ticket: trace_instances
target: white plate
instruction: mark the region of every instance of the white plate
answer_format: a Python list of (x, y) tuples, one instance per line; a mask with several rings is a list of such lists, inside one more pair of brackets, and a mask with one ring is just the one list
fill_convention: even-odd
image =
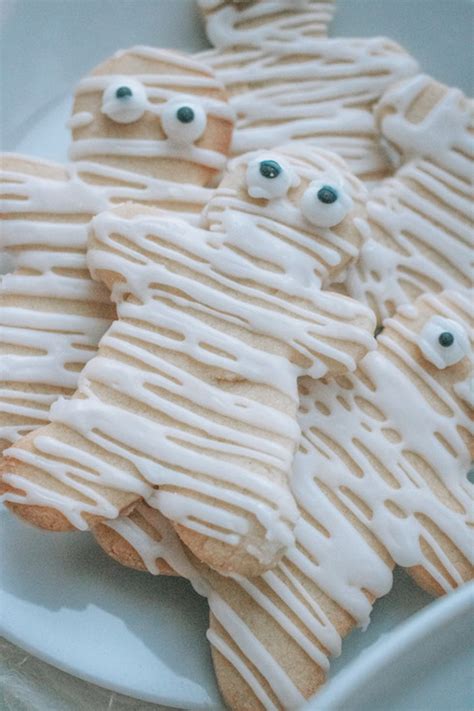
[[(207, 603), (195, 595), (186, 581), (152, 577), (124, 569), (105, 556), (88, 534), (41, 534), (0, 511), (0, 634), (28, 651), (70, 673), (131, 696), (176, 707), (210, 711), (221, 708), (206, 640)], [(64, 126), (69, 111), (71, 88), (91, 67), (116, 49), (138, 43), (197, 50), (207, 45), (192, 0), (97, 0), (84, 2), (80, 0), (3, 0), (0, 9), (2, 29), (2, 65), (8, 68), (1, 81), (2, 125), (2, 148), (64, 161), (69, 138)], [(438, 79), (470, 89), (472, 74), (468, 56), (457, 51), (459, 47), (470, 47), (470, 0), (430, 0), (400, 4), (387, 0), (339, 0), (340, 14), (333, 26), (334, 35), (390, 35), (408, 47)], [(338, 688), (339, 671), (362, 651), (430, 601), (402, 572), (397, 574), (393, 591), (376, 605), (368, 632), (356, 632), (345, 642), (342, 656), (332, 664), (333, 690)], [(357, 662), (367, 671), (369, 655)], [(402, 704), (396, 711), (413, 709)], [(426, 686), (432, 681), (428, 672)]]
[[(105, 555), (89, 534), (79, 533), (60, 534), (40, 533), (18, 521), (3, 509), (0, 513), (0, 538), (3, 547), (0, 572), (0, 634), (35, 655), (74, 675), (131, 696), (175, 707), (208, 711), (221, 708), (205, 634), (207, 627), (207, 606), (205, 600), (196, 595), (185, 580), (152, 576), (123, 568)], [(373, 621), (366, 633), (356, 632), (347, 640), (342, 657), (334, 661), (332, 676), (363, 650), (431, 600), (401, 572), (392, 592), (377, 604), (373, 614)]]

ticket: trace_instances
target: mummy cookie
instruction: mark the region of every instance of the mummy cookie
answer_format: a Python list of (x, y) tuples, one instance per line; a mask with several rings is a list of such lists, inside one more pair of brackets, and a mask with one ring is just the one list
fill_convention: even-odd
[[(179, 534), (199, 559), (226, 573), (255, 574), (274, 565), (292, 542), (297, 511), (286, 482), (299, 436), (296, 420), (298, 375), (306, 373), (315, 378), (355, 369), (356, 363), (373, 345), (373, 313), (347, 297), (320, 290), (357, 255), (366, 191), (335, 155), (298, 146), (272, 153), (252, 153), (235, 160), (206, 209), (207, 229), (200, 229), (155, 210), (132, 204), (100, 215), (92, 221), (88, 263), (94, 277), (106, 282), (118, 307), (118, 318), (101, 341), (98, 357), (92, 359), (81, 376), (78, 394), (71, 400), (58, 400), (50, 411), (53, 424), (10, 449), (4, 467), (5, 499), (29, 519), (32, 505), (34, 521), (46, 527), (87, 527), (102, 518), (116, 518), (143, 497), (175, 524)], [(251, 197), (262, 190), (268, 180), (267, 197)], [(36, 507), (49, 507), (43, 518)]]
[(195, 222), (211, 191), (203, 186), (213, 182), (223, 167), (232, 131), (231, 113), (222, 88), (206, 65), (178, 53), (139, 47), (112, 56), (78, 84), (70, 123), (73, 137), (70, 155), (73, 162), (64, 167), (41, 160), (8, 154), (2, 157), (1, 176), (2, 227), (1, 246), (10, 259), (9, 274), (1, 277), (0, 320), (2, 350), (0, 361), (0, 449), (47, 420), (50, 404), (59, 396), (74, 392), (81, 367), (94, 355), (99, 340), (116, 314), (106, 288), (90, 279), (85, 260), (87, 226), (92, 216), (118, 203), (132, 200), (167, 209)]
[(450, 289), (465, 293), (471, 288), (473, 271), (472, 200), (474, 102), (466, 98), (460, 90), (447, 87), (424, 75), (418, 75), (389, 89), (382, 99), (376, 112), (384, 145), (398, 169), (393, 179), (385, 181), (371, 192), (368, 211), (371, 234), (364, 244), (357, 265), (350, 268), (345, 284), (347, 293), (369, 304), (381, 319), (392, 314), (399, 305), (412, 303), (422, 293), (439, 292)]
[(204, 14), (209, 39), (216, 49), (199, 55), (202, 60), (208, 62), (225, 85), (238, 119), (232, 147), (235, 154), (257, 149), (275, 147), (293, 139), (329, 149), (341, 155), (355, 174), (367, 180), (374, 181), (393, 171), (378, 143), (378, 134), (373, 115), (373, 106), (391, 84), (416, 72), (417, 64), (400, 46), (385, 38), (327, 38), (327, 28), (333, 14), (334, 3), (323, 0), (256, 0), (252, 2), (239, 2), (216, 0), (197, 0)]
[[(472, 486), (467, 479), (472, 447), (472, 416), (469, 391), (472, 317), (469, 300), (448, 291), (440, 296), (426, 296), (419, 299), (410, 315), (400, 314), (387, 321), (376, 350), (364, 357), (355, 373), (317, 382), (309, 378), (301, 379), (299, 419), (302, 435), (290, 483), (301, 514), (294, 531), (296, 542), (276, 568), (250, 580), (222, 578), (186, 555), (193, 570), (186, 572), (198, 591), (208, 596), (211, 615), (208, 637), (212, 646), (215, 669), (223, 695), (230, 709), (296, 709), (323, 684), (330, 657), (340, 652), (342, 638), (354, 625), (367, 626), (373, 601), (390, 590), (394, 562), (405, 567), (424, 588), (435, 594), (447, 592), (473, 577)], [(118, 520), (96, 535), (107, 551), (120, 544), (128, 553), (127, 564), (157, 572), (168, 572), (164, 560), (177, 572), (184, 569), (165, 522), (144, 506), (134, 521)]]

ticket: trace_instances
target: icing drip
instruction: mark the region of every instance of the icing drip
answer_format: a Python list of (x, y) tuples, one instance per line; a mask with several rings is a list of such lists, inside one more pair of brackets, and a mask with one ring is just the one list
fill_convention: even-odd
[[(473, 103), (466, 100), (457, 89), (444, 89), (421, 120), (409, 114), (410, 108), (427, 92), (442, 87), (421, 74), (388, 93), (381, 103), (382, 130), (392, 149), (403, 155), (405, 162), (395, 177), (373, 191), (368, 202), (368, 213), (373, 235), (363, 246), (358, 264), (349, 269), (346, 285), (347, 292), (359, 300), (376, 305), (380, 319), (390, 316), (399, 305), (412, 302), (418, 294), (451, 289), (467, 293), (472, 284), (472, 161), (473, 145), (470, 133), (473, 123)], [(393, 107), (385, 117), (384, 107)]]
[[(235, 154), (257, 149), (272, 148), (294, 139), (332, 150), (344, 158), (353, 172), (368, 179), (380, 178), (387, 173), (387, 160), (377, 141), (378, 134), (372, 110), (374, 104), (391, 84), (416, 71), (416, 63), (396, 45), (383, 38), (357, 39), (308, 39), (303, 28), (299, 28), (293, 41), (280, 41), (277, 37), (252, 47), (244, 30), (239, 41), (230, 30), (226, 40), (218, 45), (224, 48), (207, 52), (200, 55), (214, 70), (229, 92), (231, 105), (237, 117), (233, 148)], [(269, 3), (257, 3), (261, 8)]]
[[(291, 531), (297, 514), (285, 485), (299, 433), (295, 420), (297, 402), (296, 379), (301, 371), (320, 377), (332, 369), (355, 370), (354, 345), (362, 353), (372, 347), (372, 319), (367, 309), (343, 296), (320, 291), (320, 282), (344, 260), (347, 237), (304, 223), (293, 194), (276, 205), (257, 206), (238, 197), (239, 189), (221, 188), (209, 205), (207, 214), (213, 228), (207, 232), (172, 218), (139, 216), (129, 219), (105, 212), (92, 221), (93, 238), (87, 260), (93, 276), (105, 270), (123, 277), (113, 286), (112, 297), (118, 304), (118, 319), (102, 339), (100, 352), (85, 368), (79, 382), (80, 398), (58, 401), (51, 410), (52, 422), (61, 423), (98, 447), (132, 464), (114, 474), (104, 458), (63, 442), (58, 437), (36, 436), (34, 456), (16, 447), (8, 453), (22, 461), (31, 461), (67, 486), (71, 493), (54, 502), (76, 527), (85, 528), (84, 512), (112, 518), (119, 513), (97, 484), (143, 496), (170, 519), (232, 545), (245, 541), (246, 551), (266, 564), (293, 540)], [(48, 491), (12, 472), (4, 480), (26, 492), (26, 497), (8, 492), (6, 499), (38, 504), (50, 501)], [(330, 157), (323, 152), (304, 162), (301, 151), (284, 153), (303, 182), (317, 175), (316, 164), (326, 168)], [(319, 269), (307, 270), (308, 252), (301, 250), (301, 224)], [(355, 205), (366, 196), (358, 182), (350, 183)], [(251, 532), (255, 519), (266, 533), (263, 543)], [(244, 218), (246, 231), (234, 229)], [(237, 172), (245, 159), (233, 165)], [(220, 214), (220, 223), (211, 218)]]
[(135, 521), (130, 517), (120, 517), (111, 521), (107, 521), (102, 524), (114, 531), (131, 545), (140, 556), (149, 571), (155, 575), (160, 574), (158, 560), (164, 560), (176, 574), (192, 582), (194, 588), (199, 594), (207, 595), (207, 586), (197, 570), (188, 559), (179, 538), (169, 523), (161, 514), (144, 503), (139, 503), (133, 511), (140, 516), (154, 533), (154, 537), (147, 533), (139, 522)]
[[(163, 137), (158, 125), (155, 140), (140, 139), (140, 121), (135, 122), (135, 138), (83, 138), (97, 117), (89, 111), (77, 111), (69, 121), (69, 126), (81, 136), (72, 143), (70, 154), (75, 162), (63, 167), (14, 155), (6, 155), (2, 172), (2, 251), (15, 262), (16, 271), (2, 278), (0, 324), (2, 341), (7, 347), (0, 364), (0, 446), (12, 442), (49, 418), (49, 408), (59, 395), (74, 392), (80, 370), (94, 354), (99, 340), (116, 315), (107, 289), (89, 278), (86, 261), (87, 228), (90, 217), (121, 202), (132, 201), (161, 206), (197, 224), (200, 212), (213, 193), (209, 188), (160, 178), (160, 170), (153, 162), (153, 156), (188, 161), (213, 170), (223, 167), (224, 155), (192, 145), (179, 146)], [(139, 47), (125, 54), (169, 66), (172, 72), (129, 76), (109, 74), (87, 77), (79, 83), (76, 96), (96, 95), (100, 98), (119, 78), (121, 86), (142, 87), (146, 111), (160, 116), (163, 108), (184, 97), (194, 102), (196, 110), (225, 122), (225, 130), (230, 132), (231, 111), (226, 103), (219, 99), (222, 88), (205, 65), (177, 54)], [(140, 164), (139, 173), (131, 159), (151, 159), (148, 165)], [(196, 96), (195, 91), (209, 93)]]

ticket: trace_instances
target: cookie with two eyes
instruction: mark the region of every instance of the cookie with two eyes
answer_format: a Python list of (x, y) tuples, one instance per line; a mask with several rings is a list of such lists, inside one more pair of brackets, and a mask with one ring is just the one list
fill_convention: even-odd
[(373, 345), (373, 312), (350, 298), (323, 290), (357, 255), (364, 223), (366, 190), (335, 154), (293, 145), (273, 153), (249, 153), (232, 162), (205, 210), (206, 227), (198, 228), (158, 210), (131, 203), (101, 214), (92, 220), (87, 263), (94, 278), (107, 284), (119, 316), (100, 342), (98, 355), (90, 360), (79, 379), (79, 388), (73, 399), (56, 401), (51, 410), (52, 425), (39, 429), (10, 449), (3, 467), (4, 500), (18, 513), (46, 528), (85, 528), (127, 512), (142, 498), (168, 518), (196, 557), (224, 573), (256, 574), (275, 565), (292, 542), (297, 509), (287, 481), (300, 434), (296, 419), (298, 403), (297, 378), (304, 373), (316, 378), (350, 372)]
[(80, 82), (76, 90), (72, 116), (69, 123), (72, 130), (71, 163), (64, 166), (21, 155), (6, 154), (1, 157), (1, 246), (9, 261), (10, 273), (2, 277), (0, 300), (0, 446), (1, 450), (48, 419), (48, 409), (57, 397), (74, 392), (81, 367), (94, 355), (99, 340), (116, 315), (107, 289), (91, 279), (86, 263), (87, 228), (92, 216), (119, 203), (132, 200), (164, 209), (196, 223), (212, 191), (207, 186), (215, 182), (225, 163), (233, 129), (232, 115), (223, 88), (206, 65), (179, 53), (142, 47), (120, 52), (104, 62)]
[(102, 524), (95, 534), (101, 544), (121, 562), (152, 573), (179, 574), (189, 578), (198, 592), (208, 596), (210, 611), (209, 635), (216, 674), (226, 703), (230, 709), (296, 709), (323, 684), (331, 656), (339, 654), (343, 637), (356, 625), (367, 626), (373, 601), (390, 591), (393, 565), (404, 566), (421, 586), (436, 596), (450, 591), (473, 578), (473, 487), (467, 479), (472, 455), (472, 301), (453, 291), (419, 298), (411, 311), (403, 310), (387, 322), (377, 340), (378, 347), (363, 358), (355, 372), (317, 381), (307, 377), (300, 379), (298, 419), (302, 434), (289, 483), (300, 513), (295, 529), (295, 544), (274, 569), (252, 579), (230, 579), (219, 576), (195, 560), (179, 543), (165, 518), (142, 502), (129, 517)]

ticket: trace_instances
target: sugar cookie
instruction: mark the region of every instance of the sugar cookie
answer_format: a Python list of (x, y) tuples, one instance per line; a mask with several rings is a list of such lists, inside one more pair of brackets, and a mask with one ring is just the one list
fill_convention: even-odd
[[(88, 261), (93, 276), (106, 282), (118, 307), (118, 319), (102, 340), (98, 357), (91, 360), (81, 376), (79, 390), (73, 400), (58, 400), (51, 409), (52, 426), (11, 448), (4, 469), (4, 482), (18, 491), (8, 491), (4, 497), (21, 512), (21, 505), (49, 506), (57, 512), (54, 527), (62, 526), (62, 516), (77, 528), (85, 528), (99, 518), (114, 518), (143, 497), (175, 523), (179, 534), (199, 559), (222, 571), (255, 574), (273, 565), (292, 542), (297, 511), (286, 481), (300, 433), (296, 421), (298, 374), (307, 373), (316, 378), (355, 369), (357, 361), (373, 346), (373, 315), (352, 299), (320, 289), (356, 256), (364, 221), (365, 189), (338, 157), (323, 151), (296, 146), (273, 153), (253, 153), (234, 160), (206, 210), (207, 229), (199, 229), (161, 212), (130, 204), (100, 215), (92, 221)], [(269, 183), (288, 173), (287, 194), (267, 199), (250, 197), (256, 177), (249, 168), (256, 159)], [(343, 205), (338, 224), (327, 228), (326, 208), (333, 217), (333, 203), (326, 203), (320, 189), (321, 180)], [(320, 207), (314, 212), (302, 209), (308, 192)]]
[[(132, 200), (165, 208), (196, 222), (212, 191), (202, 186), (212, 183), (223, 167), (232, 132), (232, 115), (222, 88), (206, 65), (179, 53), (140, 47), (115, 54), (80, 82), (76, 90), (71, 124), (73, 140), (69, 155), (73, 162), (65, 167), (35, 158), (6, 154), (1, 158), (2, 248), (11, 259), (9, 274), (1, 277), (0, 320), (2, 351), (0, 363), (0, 446), (2, 450), (20, 436), (48, 420), (49, 406), (60, 396), (74, 391), (82, 366), (94, 355), (99, 340), (115, 316), (107, 289), (91, 280), (85, 261), (87, 226), (92, 216), (120, 202)], [(199, 122), (199, 132), (188, 133), (195, 120), (181, 123), (178, 115), (185, 110)]]

